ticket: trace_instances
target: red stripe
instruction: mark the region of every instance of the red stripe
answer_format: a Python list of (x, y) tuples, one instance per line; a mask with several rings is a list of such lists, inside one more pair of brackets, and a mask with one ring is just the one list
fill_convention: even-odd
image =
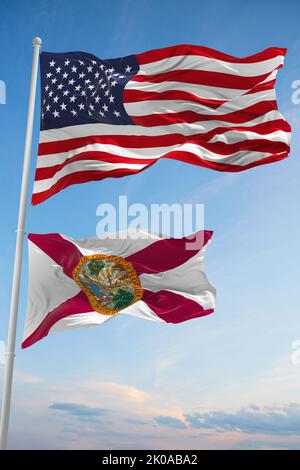
[(213, 232), (209, 231), (200, 231), (192, 237), (186, 237), (179, 239), (166, 239), (160, 240), (125, 258), (132, 263), (138, 276), (142, 274), (151, 274), (164, 272), (183, 264), (198, 253), (208, 242), (212, 236)]
[(197, 55), (207, 57), (213, 59), (236, 63), (253, 63), (268, 60), (276, 57), (280, 55), (284, 56), (286, 53), (286, 48), (272, 47), (253, 55), (240, 58), (229, 55), (204, 46), (190, 45), (183, 44), (159, 49), (157, 49), (135, 55), (140, 65), (149, 63), (176, 56)]
[[(86, 171), (73, 173), (62, 178), (48, 190), (38, 193), (34, 193), (32, 196), (32, 205), (36, 205), (46, 200), (63, 189), (74, 184), (76, 184), (93, 181), (98, 181), (110, 177), (122, 177), (138, 173), (150, 167), (153, 163), (148, 166), (140, 170), (131, 170), (127, 169), (106, 171), (107, 172), (93, 171)], [(177, 151), (172, 151), (172, 159), (193, 164), (199, 166), (219, 171), (237, 172), (246, 170), (260, 165), (279, 161), (289, 156), (287, 152), (280, 154), (271, 155), (260, 160), (244, 165), (234, 165), (208, 161), (189, 152)], [(169, 155), (164, 158), (170, 158), (170, 155)]]
[(221, 163), (209, 161), (201, 158), (191, 152), (175, 151), (172, 154), (172, 159), (182, 162), (188, 163), (199, 166), (209, 169), (220, 171), (233, 172), (238, 172), (242, 171), (261, 165), (276, 162), (288, 157), (289, 153), (285, 152), (281, 154), (275, 154), (250, 163), (245, 165), (237, 165)]
[(257, 93), (263, 91), (269, 90), (274, 88), (276, 81), (275, 79), (264, 83), (259, 84), (250, 90), (245, 93), (245, 95)]
[(117, 178), (134, 174), (138, 173), (144, 170), (153, 164), (152, 162), (148, 167), (142, 168), (141, 170), (123, 169), (118, 169), (106, 171), (85, 171), (75, 172), (71, 174), (67, 175), (63, 177), (57, 182), (47, 190), (37, 193), (32, 193), (32, 205), (38, 204), (50, 198), (50, 197), (71, 185), (83, 183), (93, 181), (100, 181), (106, 178), (112, 177)]
[(197, 85), (204, 85), (230, 89), (245, 90), (251, 89), (269, 77), (271, 72), (266, 73), (262, 75), (252, 76), (244, 76), (201, 70), (174, 70), (154, 75), (144, 75), (139, 73), (133, 77), (132, 76), (131, 82), (147, 82), (154, 83), (169, 82), (191, 83)]
[(189, 123), (209, 121), (219, 121), (235, 123), (242, 123), (250, 121), (272, 110), (277, 110), (277, 103), (273, 100), (268, 100), (257, 103), (253, 105), (231, 113), (216, 115), (208, 115), (197, 113), (193, 111), (186, 111), (175, 113), (160, 114), (156, 113), (150, 115), (140, 116), (130, 116), (136, 125), (150, 127), (183, 123)]
[(94, 135), (85, 137), (81, 137), (65, 140), (49, 142), (39, 144), (38, 155), (41, 156), (67, 152), (87, 145), (100, 144), (109, 144), (118, 146), (124, 148), (144, 148), (166, 146), (184, 143), (186, 139), (182, 134), (166, 134), (168, 135), (149, 136), (137, 135), (133, 136), (119, 135), (115, 135), (111, 136), (107, 135)]
[(195, 134), (187, 137), (187, 141), (193, 141), (194, 136), (198, 140), (202, 142), (207, 142), (211, 140), (214, 136), (218, 135), (223, 134), (230, 131), (245, 132), (253, 132), (262, 135), (268, 134), (277, 131), (291, 132), (291, 128), (287, 121), (280, 119), (276, 120), (263, 122), (252, 126), (234, 126), (224, 127), (226, 126), (217, 127), (205, 133), (199, 134)]
[(116, 135), (95, 135), (64, 140), (42, 143), (39, 144), (38, 156), (46, 156), (51, 154), (68, 152), (81, 147), (98, 143), (103, 144), (109, 144), (127, 148), (139, 148), (162, 147), (190, 142), (195, 140), (201, 142), (210, 140), (214, 135), (221, 134), (227, 131), (241, 131), (239, 132), (250, 131), (264, 135), (279, 130), (290, 132), (291, 130), (290, 126), (284, 119), (264, 122), (249, 127), (238, 126), (224, 127), (226, 126), (217, 127), (205, 133), (193, 134), (187, 136), (177, 133), (153, 136), (134, 135), (136, 136)]
[[(289, 147), (286, 143), (279, 141), (275, 141), (268, 139), (250, 139), (229, 144), (228, 143), (219, 141), (210, 143), (198, 141), (193, 139), (191, 139), (189, 143), (195, 144), (204, 149), (223, 156), (229, 156), (235, 153), (241, 151), (255, 151), (263, 153), (281, 153), (285, 151), (289, 151)], [(168, 153), (163, 157), (169, 158)], [(173, 152), (169, 152), (170, 155)], [(178, 150), (180, 151), (180, 147)]]
[(90, 305), (84, 292), (80, 291), (77, 295), (61, 304), (53, 310), (47, 314), (45, 318), (31, 335), (23, 341), (22, 348), (24, 349), (32, 345), (36, 342), (47, 336), (52, 326), (60, 320), (71, 315), (89, 312), (93, 310)]
[[(63, 189), (71, 185), (94, 181), (98, 181), (110, 177), (115, 177), (117, 178), (138, 173), (148, 168), (147, 166), (141, 170), (113, 170), (105, 172), (94, 171), (76, 172), (62, 178), (49, 189), (39, 193), (33, 193), (32, 198), (32, 205), (36, 205), (46, 200)], [(264, 164), (276, 162), (288, 157), (288, 152), (281, 154), (271, 155), (260, 160), (244, 165), (234, 165), (208, 161), (189, 152), (177, 151), (172, 151), (172, 159), (193, 164), (199, 166), (219, 171), (237, 172), (242, 171)]]
[(177, 90), (172, 90), (161, 92), (146, 91), (125, 89), (123, 93), (123, 102), (126, 103), (138, 102), (152, 100), (183, 100), (188, 101), (195, 102), (208, 107), (215, 109), (228, 101), (226, 100), (208, 99), (200, 97), (190, 92), (183, 91)]
[[(144, 164), (148, 166), (154, 163), (160, 158), (172, 158), (174, 150), (167, 151), (162, 156), (151, 159), (121, 157), (116, 155), (96, 151), (84, 152), (80, 153), (73, 157), (67, 159), (60, 164), (36, 169), (35, 181), (38, 181), (54, 177), (56, 173), (74, 162), (89, 160), (98, 161), (104, 161), (112, 163)], [(263, 139), (254, 139), (237, 142), (233, 144), (228, 144), (224, 142), (205, 143), (198, 139), (193, 138), (188, 142), (197, 145), (201, 148), (208, 150), (223, 156), (228, 155), (228, 156), (238, 151), (257, 151), (267, 153), (280, 153), (285, 151), (289, 151), (289, 147), (286, 143)], [(98, 171), (101, 171), (100, 166)], [(178, 150), (180, 151), (180, 146)]]
[(148, 290), (144, 290), (143, 300), (156, 315), (168, 323), (179, 323), (196, 318), (208, 315), (214, 312), (214, 309), (209, 309), (205, 310), (200, 304), (179, 294), (166, 290), (162, 290), (154, 293), (154, 292)]
[(27, 238), (38, 247), (59, 265), (63, 268), (63, 272), (69, 277), (72, 278), (72, 272), (74, 268), (78, 263), (82, 256), (82, 254), (79, 250), (74, 244), (67, 240), (63, 238), (60, 234), (56, 233), (48, 234), (34, 234), (30, 233)]
[[(51, 178), (59, 171), (71, 163), (81, 161), (90, 160), (102, 162), (118, 163), (131, 164), (146, 164), (148, 165), (153, 163), (158, 159), (156, 158), (150, 159), (123, 157), (117, 155), (96, 151), (91, 151), (87, 152), (82, 152), (78, 154), (73, 157), (66, 159), (63, 163), (52, 166), (40, 168), (36, 168), (35, 181), (38, 181), (46, 179)], [(98, 171), (101, 171), (100, 166)]]

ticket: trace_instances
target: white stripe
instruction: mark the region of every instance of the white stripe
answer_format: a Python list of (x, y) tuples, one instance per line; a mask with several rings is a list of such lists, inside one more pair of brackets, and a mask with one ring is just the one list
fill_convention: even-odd
[(240, 151), (227, 155), (223, 155), (210, 151), (199, 146), (191, 143), (187, 143), (182, 145), (178, 148), (179, 153), (181, 151), (189, 152), (205, 160), (220, 163), (225, 163), (235, 165), (245, 165), (249, 163), (258, 161), (270, 155), (269, 153), (260, 152), (254, 151)]
[[(216, 127), (216, 122), (212, 121), (208, 121), (203, 123), (201, 121), (193, 123), (180, 123), (167, 126), (162, 126), (148, 127), (133, 125), (118, 125), (120, 126), (98, 123), (64, 127), (64, 128), (44, 130), (40, 132), (40, 143), (60, 141), (81, 137), (108, 135), (147, 136), (152, 136), (167, 135), (175, 133), (181, 134), (186, 136), (195, 134), (208, 132)], [(276, 109), (245, 123), (241, 124), (235, 124), (224, 122), (218, 123), (218, 126), (227, 127), (237, 126), (248, 127), (264, 122), (268, 122), (280, 119), (284, 119), (282, 115)]]
[(271, 59), (261, 61), (252, 63), (235, 63), (227, 62), (213, 58), (195, 55), (189, 55), (187, 56), (180, 56), (172, 57), (145, 64), (140, 65), (140, 69), (139, 74), (148, 75), (154, 75), (175, 70), (202, 70), (214, 72), (223, 73), (241, 76), (256, 76), (265, 74), (270, 72), (283, 63), (284, 58), (281, 54)]
[[(87, 171), (101, 171), (103, 172), (115, 169), (123, 168), (124, 169), (134, 169), (139, 170), (145, 168), (148, 164), (124, 164), (101, 162), (91, 160), (81, 160), (83, 161), (73, 162), (68, 164), (61, 170), (55, 174), (53, 178), (36, 181), (35, 180), (33, 193), (35, 194), (49, 189), (64, 176), (78, 172)], [(182, 151), (189, 152), (205, 160), (220, 163), (226, 163), (234, 165), (245, 165), (251, 162), (258, 161), (270, 155), (268, 153), (249, 151), (241, 151), (226, 155), (221, 155), (200, 147), (200, 146), (191, 143), (187, 143), (177, 147), (177, 151)], [(172, 151), (164, 154), (167, 157)]]
[(183, 91), (191, 93), (201, 98), (219, 100), (228, 100), (240, 95), (248, 91), (244, 89), (235, 89), (218, 87), (205, 85), (168, 81), (161, 82), (157, 83), (147, 82), (138, 82), (130, 81), (125, 85), (125, 90), (135, 90), (147, 92), (161, 92), (174, 90), (177, 91)]
[(218, 115), (231, 113), (235, 111), (239, 111), (242, 113), (244, 108), (251, 106), (262, 101), (276, 100), (275, 89), (271, 89), (255, 93), (243, 95), (225, 103), (216, 109), (213, 109), (195, 102), (184, 100), (151, 100), (132, 103), (125, 103), (124, 105), (127, 113), (132, 117), (156, 114), (169, 114), (188, 111), (192, 111), (197, 113), (209, 115), (218, 118)]
[(260, 84), (264, 84), (271, 81), (275, 80), (277, 76), (278, 70), (274, 70), (271, 74), (262, 81), (261, 80)]
[[(170, 150), (178, 148), (178, 144), (176, 145), (162, 147), (132, 148), (131, 149), (119, 146), (108, 144), (90, 144), (85, 146), (79, 147), (72, 151), (40, 156), (37, 160), (37, 168), (43, 168), (53, 166), (59, 164), (72, 157), (84, 152), (99, 152), (131, 158), (141, 158), (141, 156), (146, 159), (151, 159), (159, 157)], [(100, 164), (103, 162), (97, 162)]]
[[(173, 150), (184, 150), (187, 144), (182, 145), (178, 144), (163, 147), (145, 148), (130, 148), (132, 149), (106, 144), (91, 144), (76, 149), (69, 152), (65, 152), (49, 155), (40, 156), (37, 160), (37, 168), (48, 168), (65, 162), (71, 158), (83, 152), (103, 152), (135, 159), (140, 158), (158, 159)], [(282, 131), (278, 131), (265, 135), (258, 134), (254, 132), (247, 132), (229, 131), (215, 136), (209, 141), (210, 143), (219, 142), (224, 142), (228, 144), (232, 144), (236, 142), (245, 141), (249, 139), (260, 139), (276, 141), (280, 141), (288, 144), (289, 142), (290, 133)], [(104, 162), (94, 162), (101, 172)], [(111, 169), (117, 167), (118, 163), (108, 163), (111, 167)], [(198, 148), (201, 148), (201, 145), (192, 144)], [(78, 163), (83, 165), (84, 160)], [(202, 150), (206, 154), (208, 150)]]
[(96, 171), (103, 172), (111, 170), (120, 169), (127, 169), (138, 170), (142, 169), (148, 165), (142, 164), (131, 164), (111, 163), (92, 160), (83, 160), (79, 161), (70, 163), (59, 171), (51, 178), (38, 181), (35, 181), (33, 193), (35, 194), (49, 189), (57, 182), (63, 177), (77, 172), (90, 171)]
[(291, 133), (279, 130), (271, 133), (262, 135), (255, 132), (248, 131), (244, 131), (227, 131), (223, 133), (213, 136), (209, 141), (209, 143), (222, 142), (229, 144), (233, 144), (239, 142), (256, 139), (263, 139), (273, 141), (283, 142), (289, 145)]
[(126, 111), (130, 117), (141, 116), (156, 114), (171, 114), (180, 112), (191, 111), (197, 112), (203, 114), (215, 116), (218, 112), (218, 109), (213, 109), (202, 104), (191, 101), (185, 100), (153, 100), (149, 99), (149, 100), (133, 102), (134, 103), (123, 103)]
[[(219, 155), (201, 148), (201, 144), (186, 143), (184, 144), (179, 144), (162, 147), (154, 147), (129, 149), (107, 144), (93, 144), (78, 148), (70, 152), (66, 152), (50, 155), (44, 155), (37, 160), (37, 168), (48, 168), (66, 162), (72, 157), (88, 150), (90, 152), (100, 152), (110, 153), (113, 155), (119, 155), (131, 158), (154, 158), (158, 159), (174, 150), (186, 150), (188, 146), (192, 145), (196, 149), (201, 149), (201, 154), (202, 158), (211, 159), (215, 160), (215, 156), (220, 157)], [(138, 169), (148, 164), (115, 163), (103, 162), (94, 160), (92, 167), (100, 171), (106, 171), (117, 168), (129, 168)], [(79, 160), (81, 161), (69, 163), (69, 166), (75, 167), (74, 171), (90, 169), (90, 160)], [(229, 144), (234, 143), (222, 137), (227, 134), (222, 133), (217, 135), (211, 142), (217, 142), (221, 141)], [(284, 131), (277, 135), (275, 133), (274, 137), (281, 137), (281, 139), (273, 139), (288, 143), (289, 138)], [(254, 138), (269, 140), (266, 137), (252, 132)], [(238, 158), (238, 154), (232, 153), (232, 158)], [(242, 136), (245, 133), (235, 133)], [(228, 159), (229, 155), (223, 157)], [(244, 155), (245, 151), (240, 152)], [(260, 154), (259, 151), (254, 153)], [(244, 136), (244, 140), (248, 140)]]

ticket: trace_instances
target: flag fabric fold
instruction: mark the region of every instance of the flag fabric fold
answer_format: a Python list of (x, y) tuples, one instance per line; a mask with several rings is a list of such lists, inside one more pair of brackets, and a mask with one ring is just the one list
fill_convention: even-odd
[(153, 234), (137, 232), (126, 238), (112, 236), (104, 239), (96, 238), (77, 240), (57, 233), (49, 234), (29, 234), (29, 268), (27, 316), (22, 347), (27, 347), (53, 332), (77, 327), (99, 325), (116, 316), (125, 314), (160, 322), (177, 323), (213, 313), (215, 298), (215, 288), (208, 282), (204, 269), (204, 256), (206, 247), (213, 233), (209, 231), (201, 231), (192, 237), (177, 239), (159, 237)]
[(38, 204), (70, 185), (112, 177), (120, 177), (140, 172), (152, 165), (161, 158), (168, 158), (216, 170), (233, 172), (244, 170), (261, 164), (279, 161), (289, 155), (290, 127), (278, 110), (275, 89), (276, 72), (282, 67), (286, 49), (273, 47), (251, 56), (238, 58), (205, 47), (189, 45), (178, 45), (116, 59), (104, 60), (84, 52), (55, 53), (45, 52), (41, 54), (41, 93), (42, 103), (40, 140), (32, 203)]

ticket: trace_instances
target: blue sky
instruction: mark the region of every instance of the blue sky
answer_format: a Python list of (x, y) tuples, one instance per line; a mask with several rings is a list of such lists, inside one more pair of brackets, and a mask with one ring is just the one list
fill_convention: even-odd
[[(254, 1), (247, 4), (237, 1), (149, 0), (133, 1), (79, 0), (22, 2), (2, 0), (1, 4), (0, 27), (1, 62), (0, 79), (6, 81), (7, 103), (0, 106), (1, 139), (0, 212), (2, 219), (0, 238), (0, 339), (6, 339), (11, 280), (32, 54), (31, 37), (38, 35), (43, 38), (43, 49), (49, 51), (84, 50), (103, 58), (112, 58), (178, 43), (206, 45), (232, 55), (245, 56), (274, 45), (289, 48), (284, 67), (279, 73), (276, 87), (280, 110), (291, 123), (293, 129), (291, 157), (281, 162), (260, 167), (235, 175), (215, 172), (169, 160), (160, 162), (137, 176), (72, 187), (33, 209), (28, 205), (27, 230), (33, 232), (62, 232), (77, 238), (95, 235), (97, 221), (96, 208), (101, 202), (117, 204), (119, 195), (128, 195), (130, 203), (204, 203), (206, 228), (216, 232), (207, 254), (207, 272), (218, 293), (216, 314), (179, 325), (162, 325), (133, 318), (117, 318), (103, 327), (66, 332), (50, 336), (24, 352), (20, 348), (26, 305), (26, 246), (18, 326), (17, 351), (9, 444), (11, 448), (33, 449), (44, 448), (111, 448), (189, 448), (194, 449), (299, 448), (300, 422), (300, 366), (291, 362), (292, 342), (300, 338), (299, 303), (299, 153), (300, 107), (292, 103), (292, 82), (300, 78), (299, 1)], [(30, 185), (32, 187), (38, 139), (39, 110), (36, 106)]]

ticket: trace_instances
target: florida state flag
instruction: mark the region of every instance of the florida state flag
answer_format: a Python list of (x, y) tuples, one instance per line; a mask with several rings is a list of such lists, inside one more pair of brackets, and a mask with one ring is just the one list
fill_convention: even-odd
[(143, 232), (129, 232), (127, 239), (115, 235), (105, 239), (94, 238), (75, 240), (67, 236), (56, 233), (50, 234), (29, 234), (29, 267), (28, 310), (22, 347), (25, 348), (53, 332), (76, 327), (98, 325), (117, 316), (126, 314), (151, 320), (170, 323), (178, 323), (212, 313), (214, 308), (215, 289), (208, 281), (204, 271), (204, 255), (206, 246), (212, 235), (212, 231), (201, 231), (191, 237), (183, 238), (163, 238)]

